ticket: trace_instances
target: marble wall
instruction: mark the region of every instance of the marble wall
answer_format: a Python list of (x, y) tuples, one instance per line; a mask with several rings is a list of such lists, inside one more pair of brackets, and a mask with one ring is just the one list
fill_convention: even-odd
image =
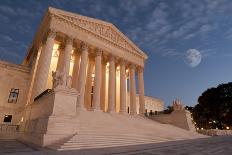
[[(4, 123), (3, 122), (5, 115), (12, 115), (12, 124), (19, 124), (19, 123), (22, 119), (22, 114), (24, 105), (25, 105), (28, 92), (29, 78), (30, 74), (30, 70), (29, 68), (24, 66), (18, 65), (3, 61), (0, 61), (0, 123)], [(8, 99), (12, 88), (17, 89), (19, 89), (19, 94), (16, 103), (8, 103)]]

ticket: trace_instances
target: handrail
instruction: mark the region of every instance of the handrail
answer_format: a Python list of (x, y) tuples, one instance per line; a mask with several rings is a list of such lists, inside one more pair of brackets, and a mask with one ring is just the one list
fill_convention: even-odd
[(51, 89), (46, 89), (46, 90), (34, 98), (34, 101), (38, 100), (40, 98), (45, 95), (51, 91)]

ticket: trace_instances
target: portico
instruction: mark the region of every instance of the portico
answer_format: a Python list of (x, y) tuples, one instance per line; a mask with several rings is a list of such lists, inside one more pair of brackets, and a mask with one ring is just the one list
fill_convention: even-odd
[[(130, 114), (133, 115), (138, 113), (143, 114), (144, 112), (144, 88), (143, 73), (144, 63), (147, 58), (148, 57), (114, 26), (110, 23), (105, 22), (52, 8), (49, 8), (48, 12), (43, 21), (44, 22), (49, 22), (49, 26), (45, 29), (43, 27), (43, 36), (36, 36), (35, 40), (41, 40), (39, 44), (33, 44), (34, 53), (37, 50), (38, 64), (36, 67), (33, 83), (31, 83), (32, 91), (31, 101), (46, 89), (56, 88), (58, 84), (54, 84), (54, 76), (60, 79), (58, 85), (70, 89), (76, 89), (79, 94), (77, 105), (77, 109), (100, 111), (114, 113), (127, 113), (127, 107), (130, 107)], [(136, 95), (137, 89), (139, 94), (139, 112), (136, 111)], [(130, 103), (127, 103), (127, 95), (128, 91), (130, 95)], [(136, 75), (138, 75), (138, 88), (136, 86)], [(44, 23), (40, 25), (46, 25)]]

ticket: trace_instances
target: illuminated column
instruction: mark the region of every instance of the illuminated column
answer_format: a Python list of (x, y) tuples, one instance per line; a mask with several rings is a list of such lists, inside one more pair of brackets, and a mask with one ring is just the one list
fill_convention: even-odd
[(71, 57), (73, 45), (73, 38), (69, 37), (68, 37), (66, 41), (63, 57), (64, 59), (63, 63), (62, 72), (65, 73), (65, 76), (69, 76), (70, 64)]
[(91, 97), (92, 89), (92, 77), (94, 65), (94, 62), (92, 58), (89, 58), (89, 60), (87, 74), (85, 88), (85, 100), (84, 98), (85, 107), (89, 110), (91, 110), (92, 106), (91, 103), (92, 105), (92, 95)]
[(64, 50), (63, 45), (60, 45), (58, 51), (59, 49), (59, 55), (56, 69), (56, 72), (61, 72), (63, 64)]
[(139, 114), (144, 114), (145, 112), (145, 108), (144, 93), (144, 85), (143, 72), (143, 68), (139, 68), (138, 71), (138, 84), (139, 98)]
[(46, 89), (46, 87), (48, 76), (49, 71), (52, 57), (54, 43), (56, 35), (56, 32), (53, 30), (51, 30), (48, 35), (47, 38), (46, 42), (43, 46), (40, 56), (38, 64), (37, 71), (35, 77), (32, 96), (33, 98), (40, 94), (41, 93)]
[(102, 75), (101, 71), (102, 67), (101, 62), (102, 60), (101, 55), (102, 57), (102, 52), (103, 51), (99, 50), (96, 52), (95, 61), (95, 72), (94, 83), (93, 98), (93, 109), (96, 110), (100, 110), (100, 103), (101, 87), (101, 79), (102, 81), (101, 77)]
[(115, 103), (116, 88), (115, 84), (116, 82), (115, 71), (116, 73), (115, 68), (115, 60), (113, 56), (110, 56), (109, 61), (109, 82), (108, 97), (108, 112), (116, 112)]
[(79, 108), (84, 109), (84, 99), (85, 87), (86, 75), (86, 71), (88, 59), (88, 46), (86, 44), (82, 44), (81, 58), (80, 69), (78, 77), (78, 89), (77, 89), (79, 93), (78, 102), (78, 104)]
[(104, 111), (105, 109), (106, 97), (105, 99), (106, 92), (105, 94), (106, 88), (106, 63), (103, 59), (102, 64), (102, 74), (101, 79), (102, 77), (101, 84), (101, 97), (100, 101), (101, 105), (101, 110)]
[(72, 88), (73, 88), (77, 89), (78, 87), (78, 82), (79, 68), (80, 64), (79, 66), (80, 62), (80, 54), (76, 51), (74, 51), (74, 62), (72, 76)]
[(126, 97), (127, 93), (126, 86), (126, 75), (125, 66), (125, 62), (126, 61), (122, 60), (120, 62), (120, 113), (126, 113)]
[(130, 114), (132, 115), (136, 114), (136, 92), (135, 77), (135, 67), (134, 65), (130, 65), (130, 69), (129, 67), (130, 73)]

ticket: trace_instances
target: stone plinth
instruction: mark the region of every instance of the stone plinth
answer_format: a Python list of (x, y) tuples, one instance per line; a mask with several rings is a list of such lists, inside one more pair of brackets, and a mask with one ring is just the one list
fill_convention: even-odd
[(28, 120), (26, 120), (25, 134), (22, 137), (23, 140), (33, 143), (40, 146), (47, 146), (59, 142), (59, 141), (68, 137), (76, 133), (77, 126), (76, 109), (77, 97), (77, 93), (75, 89), (60, 88), (58, 87), (53, 90), (36, 101), (31, 105), (31, 112)]

